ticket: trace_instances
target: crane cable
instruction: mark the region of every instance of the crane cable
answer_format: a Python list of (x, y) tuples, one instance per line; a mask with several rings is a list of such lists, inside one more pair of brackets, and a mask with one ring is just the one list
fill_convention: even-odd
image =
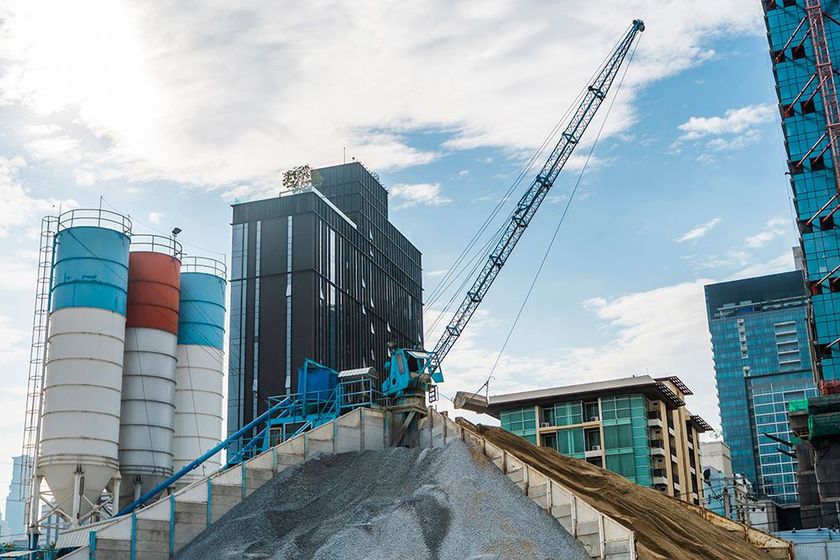
[(485, 395), (489, 401), (489, 384), (524, 310), (542, 271), (577, 191), (590, 162), (592, 156), (604, 129), (607, 120), (620, 91), (638, 46), (637, 40), (629, 57), (621, 78), (616, 87), (615, 94), (611, 100), (592, 145), (587, 155), (583, 166), (578, 176), (545, 252), (525, 296), (487, 378), (484, 382), (471, 396), (476, 396), (484, 389), (486, 389)]
[[(486, 255), (487, 250), (497, 242), (503, 234), (507, 225), (507, 221), (503, 221), (495, 232), (469, 259), (466, 264), (462, 264), (471, 250), (482, 236), (521, 182), (533, 167), (538, 158), (553, 141), (566, 119), (577, 106), (588, 91), (588, 87), (583, 87), (528, 161), (513, 182), (460, 254), (445, 275), (432, 291), (425, 303), (427, 307), (435, 304), (458, 279), (463, 276), (463, 280), (457, 290), (453, 291), (452, 295), (442, 311), (434, 319), (431, 326), (426, 329), (426, 337), (435, 331), (444, 317), (458, 299), (483, 262), (481, 258)], [(590, 84), (599, 73), (612, 55), (608, 54), (596, 68), (586, 83)], [(614, 44), (610, 52), (614, 52), (621, 40)], [(468, 268), (470, 273), (464, 275)]]

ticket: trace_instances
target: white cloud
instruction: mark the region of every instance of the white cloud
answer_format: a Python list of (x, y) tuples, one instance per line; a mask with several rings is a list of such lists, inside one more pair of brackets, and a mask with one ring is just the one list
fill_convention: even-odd
[(82, 158), (82, 154), (80, 150), (80, 140), (66, 135), (40, 138), (29, 142), (23, 146), (31, 158), (48, 162), (57, 165), (67, 165), (77, 162)]
[(37, 251), (15, 251), (13, 255), (0, 259), (0, 290), (5, 291), (19, 291), (30, 292), (34, 294), (37, 275), (38, 255)]
[(790, 232), (790, 222), (782, 216), (777, 216), (767, 222), (763, 230), (753, 235), (747, 237), (745, 240), (746, 245), (751, 248), (760, 248), (778, 237)]
[(26, 397), (27, 364), (29, 363), (28, 336), (29, 324), (23, 325), (7, 316), (0, 315), (0, 339), (3, 343), (0, 347), (0, 366), (3, 372), (3, 382), (0, 388), (0, 409), (3, 413), (0, 417), (0, 474), (0, 480), (7, 481), (11, 479), (10, 456), (19, 455), (21, 449)]
[(757, 126), (774, 120), (777, 116), (776, 108), (770, 104), (762, 104), (760, 105), (752, 105), (740, 108), (727, 110), (723, 116), (707, 117), (692, 117), (677, 128), (684, 133), (681, 139), (692, 140), (710, 136), (717, 136), (742, 133), (751, 130)]
[(0, 157), (0, 209), (0, 238), (8, 237), (14, 230), (19, 229), (25, 230), (33, 225), (36, 219), (47, 213), (56, 211), (60, 205), (65, 208), (72, 207), (77, 204), (71, 200), (43, 199), (33, 198), (18, 180), (20, 170), (26, 167), (26, 162), (22, 157), (8, 158)]
[(709, 165), (715, 162), (714, 152), (726, 152), (740, 149), (758, 142), (761, 137), (760, 127), (777, 119), (777, 111), (772, 104), (760, 104), (727, 110), (723, 116), (703, 117), (693, 117), (677, 127), (683, 134), (672, 143), (669, 150), (672, 154), (681, 152), (683, 144), (690, 142), (702, 151), (697, 158), (700, 163)]
[(154, 211), (149, 213), (148, 217), (148, 221), (152, 224), (160, 224), (161, 221), (164, 216), (165, 218), (165, 214), (160, 212), (154, 212)]
[(679, 243), (696, 240), (704, 236), (721, 222), (721, 218), (716, 217), (705, 223), (697, 226), (688, 231), (676, 240)]
[(26, 134), (37, 137), (52, 136), (59, 132), (61, 129), (58, 125), (52, 124), (40, 124), (38, 125), (31, 125), (26, 127), (25, 130)]
[(710, 165), (714, 163), (716, 159), (712, 155), (705, 153), (698, 155), (697, 159), (699, 162), (705, 165)]
[(754, 3), (713, 0), (700, 4), (676, 0), (612, 0), (606, 3), (577, 0), (562, 3), (489, 1), (458, 4), (437, 0), (420, 5), (377, 3), (360, 5), (337, 2), (289, 4), (256, 0), (243, 4), (140, 4), (118, 0), (78, 3), (13, 0), (3, 3), (0, 54), (5, 73), (0, 82), (0, 102), (26, 112), (40, 125), (62, 125), (65, 136), (48, 137), (50, 141), (28, 144), (33, 156), (59, 164), (73, 162), (85, 171), (80, 184), (94, 179), (165, 180), (229, 189), (246, 184), (259, 186), (282, 170), (307, 161), (317, 165), (338, 162), (343, 148), (377, 171), (421, 164), (440, 156), (436, 149), (410, 145), (409, 132), (430, 129), (453, 134), (443, 150), (492, 145), (521, 153), (538, 145), (549, 123), (565, 109), (633, 17), (649, 17), (648, 26), (604, 133), (609, 136), (628, 128), (636, 119), (632, 105), (638, 88), (708, 59), (714, 53), (705, 45), (710, 37), (762, 32), (760, 11)]
[(787, 251), (767, 261), (750, 264), (729, 277), (727, 280), (731, 280), (761, 276), (795, 270), (794, 261), (792, 251)]
[(445, 205), (452, 201), (441, 194), (440, 183), (422, 183), (420, 184), (398, 184), (390, 186), (388, 190), (390, 199), (396, 203), (395, 210), (418, 205), (432, 206), (435, 207)]

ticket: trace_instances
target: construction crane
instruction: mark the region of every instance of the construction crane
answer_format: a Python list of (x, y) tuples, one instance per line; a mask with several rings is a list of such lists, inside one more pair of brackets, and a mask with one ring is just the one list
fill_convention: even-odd
[(386, 378), (383, 382), (383, 392), (387, 395), (399, 398), (425, 396), (428, 392), (430, 401), (436, 400), (436, 388), (434, 384), (444, 381), (440, 365), (462, 333), (515, 248), (564, 166), (571, 156), (607, 95), (638, 34), (644, 31), (645, 27), (643, 20), (635, 19), (629, 30), (604, 63), (588, 88), (570, 121), (533, 182), (518, 202), (501, 236), (488, 255), (484, 267), (476, 277), (460, 305), (431, 352), (400, 348), (392, 349), (390, 359), (385, 365)]

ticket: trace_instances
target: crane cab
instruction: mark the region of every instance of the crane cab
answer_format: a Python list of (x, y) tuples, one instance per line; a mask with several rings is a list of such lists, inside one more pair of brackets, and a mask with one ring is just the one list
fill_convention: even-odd
[(430, 355), (427, 351), (401, 348), (395, 348), (390, 351), (389, 361), (384, 364), (385, 378), (381, 389), (385, 395), (396, 396), (408, 392), (427, 391), (434, 382), (443, 382), (443, 377), (440, 371), (431, 374), (429, 370)]

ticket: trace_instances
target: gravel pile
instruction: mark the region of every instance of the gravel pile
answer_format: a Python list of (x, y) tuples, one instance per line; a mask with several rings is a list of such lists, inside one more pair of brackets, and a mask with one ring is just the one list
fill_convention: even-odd
[(585, 550), (553, 519), (529, 499), (481, 454), (456, 440), (445, 447), (427, 450), (398, 448), (317, 457), (283, 472), (221, 518), (176, 556), (177, 560), (238, 559), (454, 559), (480, 559), (589, 560)]

